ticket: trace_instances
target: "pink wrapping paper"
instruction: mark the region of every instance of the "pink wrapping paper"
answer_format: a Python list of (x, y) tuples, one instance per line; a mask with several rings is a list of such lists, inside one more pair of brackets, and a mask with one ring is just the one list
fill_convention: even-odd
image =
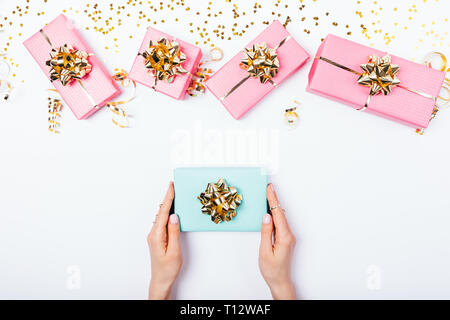
[[(258, 78), (250, 78), (221, 102), (235, 119), (239, 119), (255, 105), (266, 95), (276, 88), (269, 82), (262, 84)], [(215, 73), (205, 83), (208, 89), (219, 99), (225, 95), (240, 81), (248, 75), (247, 71), (240, 68), (239, 64), (245, 53), (241, 51)], [(279, 72), (271, 79), (278, 85), (281, 83), (305, 63), (310, 58), (308, 54), (292, 37), (276, 50), (280, 64)], [(257, 37), (244, 47), (248, 48), (256, 43), (259, 44), (264, 42), (271, 47), (275, 47), (284, 39), (290, 35), (284, 26), (277, 19), (271, 24)]]
[[(138, 53), (142, 53), (148, 48), (150, 40), (157, 41), (164, 37), (171, 41), (176, 40), (179, 44), (182, 52), (186, 55), (186, 60), (183, 62), (182, 67), (189, 72), (182, 75), (177, 75), (171, 84), (165, 81), (158, 80), (155, 89), (157, 91), (165, 94), (178, 100), (184, 99), (188, 87), (191, 79), (191, 74), (195, 73), (202, 56), (201, 49), (198, 47), (181, 40), (173, 38), (169, 35), (150, 27), (149, 26)], [(145, 60), (141, 55), (137, 55), (135, 59), (129, 74), (129, 78), (148, 87), (152, 88), (154, 84), (154, 77), (145, 66), (144, 61)]]
[[(349, 105), (358, 109), (365, 105), (370, 89), (357, 83), (358, 76), (321, 60), (315, 59), (310, 71), (307, 91), (315, 93)], [(399, 87), (395, 87), (389, 95), (385, 96), (381, 94), (372, 97), (366, 111), (413, 127), (426, 128), (429, 123), (435, 104), (433, 100)], [(317, 51), (316, 58), (321, 56), (361, 73), (360, 64), (367, 63), (369, 56), (375, 54), (383, 57), (386, 53), (330, 34), (326, 37)], [(397, 76), (403, 86), (437, 97), (445, 77), (446, 73), (391, 55), (391, 63), (399, 65), (400, 70)]]
[[(57, 80), (52, 82), (55, 88), (75, 115), (77, 119), (86, 119), (99, 109), (94, 106), (101, 107), (121, 92), (98, 58), (94, 55), (89, 57), (89, 61), (92, 66), (92, 71), (80, 80), (95, 103), (93, 104), (86, 93), (76, 81), (64, 86)], [(44, 27), (42, 29), (49, 38), (54, 48), (67, 44), (84, 51), (88, 53), (94, 53), (86, 43), (71, 23), (65, 16), (61, 14), (54, 20)], [(52, 48), (43, 35), (39, 31), (25, 41), (24, 45), (36, 61), (48, 79), (49, 77), (49, 67), (45, 63), (50, 57), (50, 52)]]

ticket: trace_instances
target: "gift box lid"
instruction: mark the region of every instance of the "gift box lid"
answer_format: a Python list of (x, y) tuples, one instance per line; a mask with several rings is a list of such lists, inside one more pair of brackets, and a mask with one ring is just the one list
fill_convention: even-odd
[[(202, 55), (201, 49), (194, 45), (179, 39), (176, 39), (169, 35), (149, 26), (138, 52), (143, 53), (148, 48), (150, 40), (158, 41), (162, 38), (166, 38), (170, 41), (175, 40), (180, 46), (181, 51), (186, 55), (186, 60), (181, 65), (188, 73), (180, 75), (177, 75), (171, 83), (164, 81), (157, 81), (155, 88), (156, 91), (163, 93), (171, 97), (179, 100), (184, 99), (186, 92), (190, 83), (192, 74), (196, 72)], [(129, 74), (129, 78), (148, 87), (152, 88), (154, 85), (154, 77), (144, 65), (144, 59), (141, 55), (137, 55), (134, 61)]]
[[(178, 168), (174, 170), (174, 185), (175, 189), (174, 212), (179, 216), (181, 231), (260, 231), (263, 216), (267, 213), (267, 202), (266, 198), (267, 176), (264, 169), (253, 167), (235, 167), (227, 168), (210, 167), (206, 168)], [(235, 187), (237, 191), (242, 197), (242, 201), (240, 205), (236, 210), (237, 214), (231, 221), (227, 221), (216, 224), (211, 220), (211, 216), (201, 212), (202, 205), (200, 201), (197, 197), (206, 189), (208, 183), (215, 183), (222, 177), (230, 187)]]
[[(318, 50), (309, 74), (309, 79), (307, 91), (315, 93), (351, 106), (358, 109), (364, 106), (369, 95), (370, 89), (357, 83), (358, 75), (317, 58), (323, 57), (360, 73), (362, 72), (360, 65), (368, 62), (368, 57), (374, 54), (382, 57), (387, 53), (331, 34), (329, 34), (323, 41)], [(396, 86), (389, 95), (378, 94), (371, 98), (366, 111), (399, 122), (415, 127), (426, 128), (430, 120), (435, 104), (435, 100)], [(391, 63), (399, 66), (401, 71), (397, 74), (402, 86), (419, 91), (437, 98), (445, 77), (445, 73), (405, 59), (391, 55)]]
[[(205, 84), (210, 91), (216, 96), (235, 119), (239, 119), (266, 95), (274, 89), (274, 85), (268, 82), (262, 84), (258, 78), (250, 78), (230, 94), (226, 98), (222, 99), (232, 88), (244, 78), (248, 76), (247, 71), (239, 67), (241, 59), (244, 57), (243, 48), (236, 55), (206, 81)], [(265, 43), (272, 48), (276, 47), (285, 39), (287, 40), (276, 50), (278, 57), (280, 66), (278, 72), (272, 79), (278, 86), (282, 82), (299, 68), (309, 59), (309, 55), (295, 40), (277, 19), (265, 29), (265, 30), (244, 47), (248, 48), (255, 44)]]
[[(92, 66), (91, 72), (81, 79), (82, 86), (76, 81), (64, 86), (57, 80), (52, 82), (52, 84), (78, 119), (85, 119), (94, 113), (107, 102), (119, 94), (120, 90), (106, 70), (100, 60), (95, 54), (88, 58), (89, 62)], [(67, 17), (61, 14), (52, 21), (37, 32), (25, 41), (24, 45), (36, 61), (46, 76), (50, 79), (49, 72), (49, 66), (46, 65), (46, 61), (50, 59), (50, 52), (52, 48), (62, 46), (66, 44), (70, 45), (76, 49), (82, 50), (89, 54), (93, 52)]]

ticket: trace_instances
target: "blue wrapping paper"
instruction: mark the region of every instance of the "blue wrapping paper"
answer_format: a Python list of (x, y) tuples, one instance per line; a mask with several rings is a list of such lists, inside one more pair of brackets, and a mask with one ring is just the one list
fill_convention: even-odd
[[(225, 168), (210, 167), (206, 168), (178, 168), (174, 170), (174, 179), (175, 195), (174, 212), (179, 216), (181, 231), (212, 231), (237, 232), (260, 231), (263, 215), (268, 212), (266, 195), (267, 181), (267, 176), (264, 169), (256, 167), (231, 167)], [(237, 188), (238, 192), (243, 198), (241, 204), (236, 210), (237, 214), (231, 221), (223, 222), (216, 224), (212, 221), (210, 216), (201, 212), (202, 204), (197, 198), (206, 188), (208, 183), (215, 183), (221, 178), (225, 179), (228, 185)]]

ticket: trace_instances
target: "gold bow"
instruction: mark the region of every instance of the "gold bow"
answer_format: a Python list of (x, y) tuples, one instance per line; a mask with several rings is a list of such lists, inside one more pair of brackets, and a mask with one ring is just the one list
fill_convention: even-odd
[(186, 60), (186, 56), (180, 49), (179, 44), (175, 41), (170, 41), (164, 37), (157, 41), (150, 40), (149, 47), (141, 54), (144, 58), (145, 67), (155, 76), (155, 85), (157, 80), (164, 80), (169, 83), (171, 83), (176, 75), (181, 75), (188, 72), (182, 68), (181, 64)]
[(203, 206), (201, 210), (202, 213), (210, 215), (213, 222), (217, 224), (224, 221), (229, 221), (236, 216), (236, 209), (241, 204), (242, 196), (238, 194), (236, 188), (228, 186), (224, 179), (220, 178), (217, 183), (208, 183), (206, 190), (200, 194), (199, 199)]
[(358, 79), (358, 84), (368, 87), (370, 87), (370, 95), (373, 96), (381, 92), (385, 95), (389, 95), (394, 87), (400, 84), (400, 80), (396, 76), (400, 69), (398, 65), (391, 64), (391, 58), (388, 54), (382, 57), (375, 55), (370, 56), (368, 63), (360, 65), (363, 70), (363, 72)]
[(279, 61), (277, 57), (276, 49), (268, 47), (265, 43), (260, 44), (255, 44), (250, 48), (245, 48), (243, 52), (245, 53), (245, 57), (241, 61), (241, 67), (247, 71), (251, 77), (255, 78), (259, 78), (261, 83), (265, 83), (275, 76), (278, 72), (279, 66)]
[(46, 65), (50, 66), (50, 81), (60, 80), (61, 84), (65, 86), (74, 80), (79, 80), (92, 71), (92, 67), (88, 60), (89, 55), (84, 51), (75, 49), (71, 46), (66, 44), (57, 48), (52, 48), (50, 54), (51, 60), (46, 61)]

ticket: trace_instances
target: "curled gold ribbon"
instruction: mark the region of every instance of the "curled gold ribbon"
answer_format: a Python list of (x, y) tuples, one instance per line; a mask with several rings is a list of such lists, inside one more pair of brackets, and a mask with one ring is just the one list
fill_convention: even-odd
[(181, 51), (180, 46), (177, 41), (169, 41), (167, 38), (163, 37), (158, 41), (150, 40), (148, 48), (143, 53), (139, 53), (144, 59), (144, 63), (149, 72), (153, 74), (155, 80), (153, 88), (155, 87), (158, 80), (163, 80), (169, 83), (173, 82), (176, 75), (180, 75), (188, 73), (181, 65), (186, 59), (185, 54)]
[(53, 133), (58, 133), (60, 132), (56, 129), (60, 126), (60, 122), (58, 121), (60, 117), (60, 113), (59, 113), (62, 109), (63, 106), (60, 99), (53, 98), (49, 97), (48, 100), (49, 100), (48, 107), (48, 130)]
[(125, 128), (129, 126), (129, 116), (123, 107), (123, 105), (128, 103), (133, 100), (136, 96), (136, 82), (128, 78), (128, 74), (125, 70), (121, 69), (115, 69), (117, 72), (112, 76), (113, 80), (119, 82), (122, 87), (128, 87), (131, 83), (133, 86), (133, 92), (132, 97), (126, 100), (116, 101), (111, 101), (107, 102), (105, 106), (110, 110), (113, 114), (112, 122), (117, 126), (121, 128)]
[(291, 38), (290, 35), (285, 38), (274, 48), (270, 48), (263, 43), (261, 44), (255, 44), (250, 48), (245, 48), (244, 51), (245, 56), (240, 63), (240, 67), (246, 69), (248, 73), (248, 76), (242, 79), (224, 95), (219, 99), (223, 101), (233, 92), (250, 78), (250, 77), (259, 78), (261, 83), (269, 82), (274, 86), (278, 85), (271, 79), (278, 73), (279, 63), (276, 52), (283, 44)]
[[(0, 91), (2, 100), (6, 101), (9, 100), (10, 96), (14, 89), (13, 83), (7, 80), (11, 72), (11, 68), (9, 63), (5, 61), (1, 60), (3, 61), (0, 61), (0, 64), (4, 66), (5, 68), (4, 72), (2, 72), (0, 79)], [(6, 56), (6, 54), (4, 53), (0, 53), (0, 56)]]
[(200, 94), (202, 94), (206, 91), (206, 87), (204, 86), (204, 82), (208, 80), (213, 73), (213, 69), (204, 67), (203, 68), (204, 62), (200, 62), (198, 66), (197, 70), (193, 75), (191, 82), (187, 90), (187, 93), (191, 96), (196, 96)]
[(46, 61), (46, 65), (50, 67), (50, 80), (53, 81), (59, 80), (63, 86), (70, 84), (74, 80), (80, 80), (92, 71), (92, 66), (88, 60), (89, 54), (84, 51), (74, 49), (71, 45), (65, 44), (57, 48), (52, 48), (50, 55), (51, 59)]
[(291, 127), (295, 127), (298, 123), (299, 117), (297, 112), (296, 111), (299, 104), (299, 102), (295, 100), (294, 99), (294, 104), (295, 102), (296, 106), (285, 109), (284, 117), (285, 121), (286, 124)]
[[(447, 107), (450, 101), (450, 79), (446, 76), (442, 87), (447, 93), (447, 99), (439, 94), (437, 98), (444, 102), (438, 106), (437, 101), (431, 116), (430, 121), (434, 119), (441, 108)], [(438, 56), (441, 60), (441, 64), (438, 70), (448, 73), (450, 70), (450, 68), (447, 68), (447, 59), (445, 55), (439, 52), (434, 51), (427, 54), (424, 59), (424, 65), (433, 69), (432, 60), (433, 56)], [(415, 132), (423, 136), (424, 130), (425, 132), (424, 128), (417, 128)]]
[(242, 202), (242, 196), (237, 193), (237, 189), (234, 187), (229, 187), (224, 179), (220, 178), (217, 183), (208, 183), (205, 191), (201, 193), (198, 198), (203, 206), (201, 210), (203, 214), (210, 215), (213, 222), (217, 224), (224, 221), (231, 221), (236, 215), (236, 210)]
[(206, 89), (204, 82), (208, 80), (213, 73), (213, 70), (204, 66), (207, 63), (211, 61), (215, 62), (222, 60), (224, 55), (222, 48), (215, 47), (210, 50), (207, 58), (203, 61), (199, 63), (197, 70), (193, 75), (189, 86), (186, 92), (191, 96), (197, 96), (204, 93)]
[[(441, 64), (437, 69), (444, 72), (448, 73), (450, 70), (450, 68), (447, 68), (447, 59), (445, 55), (439, 52), (434, 51), (429, 53), (428, 53), (424, 59), (424, 64), (428, 67), (433, 68), (432, 61), (433, 56), (438, 56), (441, 60)], [(448, 97), (446, 98), (440, 95), (438, 97), (442, 102), (443, 100), (443, 104), (437, 106), (440, 107), (438, 108), (445, 107), (449, 104), (450, 100), (450, 79), (449, 77), (445, 77), (444, 86), (442, 87), (447, 93)]]

